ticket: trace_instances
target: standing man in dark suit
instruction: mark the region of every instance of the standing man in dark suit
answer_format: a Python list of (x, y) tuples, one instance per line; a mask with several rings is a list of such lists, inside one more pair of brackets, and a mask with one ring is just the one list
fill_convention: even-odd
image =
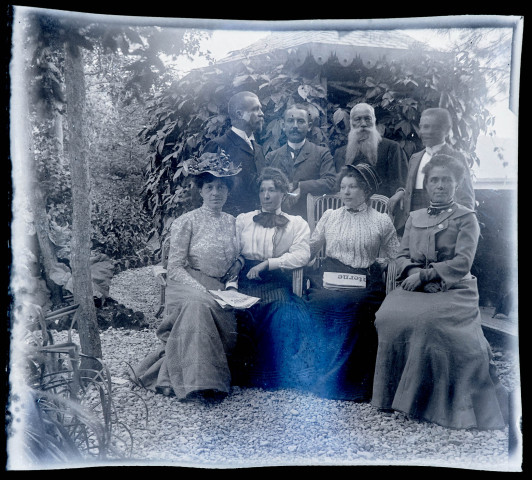
[(255, 141), (254, 134), (261, 131), (264, 123), (264, 116), (259, 98), (253, 92), (243, 91), (232, 96), (228, 103), (228, 112), (231, 122), (231, 128), (222, 135), (210, 141), (205, 147), (203, 152), (216, 152), (223, 149), (236, 166), (240, 164), (242, 171), (234, 177), (234, 186), (224, 208), (226, 212), (235, 216), (241, 213), (253, 210), (258, 207), (259, 198), (256, 180), (261, 170), (265, 165), (265, 161), (261, 146)]
[(428, 207), (430, 202), (426, 195), (423, 183), (424, 179), (422, 168), (436, 153), (448, 155), (456, 158), (462, 162), (466, 168), (466, 173), (456, 191), (454, 201), (472, 210), (476, 209), (475, 195), (473, 187), (470, 169), (464, 156), (446, 143), (446, 138), (452, 130), (452, 120), (448, 110), (441, 108), (429, 108), (422, 112), (419, 126), (420, 136), (425, 148), (411, 156), (408, 167), (408, 173), (405, 188), (399, 188), (389, 201), (389, 206), (399, 205), (399, 212), (396, 216), (396, 229), (401, 229), (405, 224), (410, 212), (422, 208)]
[(285, 110), (282, 122), (282, 127), (287, 139), (287, 143), (274, 151), (269, 152), (266, 156), (266, 162), (268, 166), (277, 168), (284, 172), (290, 181), (290, 191), (283, 203), (283, 211), (293, 215), (299, 215), (307, 220), (306, 198), (308, 193), (319, 195), (333, 193), (336, 177), (332, 155), (327, 147), (317, 145), (309, 141), (306, 137), (312, 125), (311, 113), (305, 104), (295, 104), (290, 106)]
[(336, 171), (339, 172), (342, 167), (349, 164), (368, 163), (374, 167), (381, 179), (381, 183), (376, 193), (389, 197), (393, 195), (397, 189), (405, 186), (408, 168), (407, 155), (397, 142), (382, 137), (377, 128), (374, 108), (366, 103), (359, 103), (350, 110), (350, 129), (347, 145), (336, 150), (334, 157)]

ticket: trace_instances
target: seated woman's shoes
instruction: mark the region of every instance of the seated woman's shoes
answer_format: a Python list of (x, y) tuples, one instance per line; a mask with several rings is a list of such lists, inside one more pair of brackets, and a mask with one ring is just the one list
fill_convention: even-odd
[(172, 387), (168, 386), (164, 386), (166, 387), (156, 387), (156, 392), (168, 397), (173, 396), (175, 395), (173, 390)]
[(227, 397), (227, 393), (216, 390), (206, 389), (192, 392), (187, 395), (182, 401), (189, 402), (194, 402), (206, 404), (216, 404), (221, 402)]

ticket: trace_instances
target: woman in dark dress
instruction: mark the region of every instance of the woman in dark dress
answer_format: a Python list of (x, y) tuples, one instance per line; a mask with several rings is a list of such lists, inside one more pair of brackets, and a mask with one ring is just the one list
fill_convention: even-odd
[(302, 300), (292, 293), (292, 273), (294, 269), (307, 265), (310, 257), (309, 242), (310, 230), (307, 222), (299, 216), (289, 215), (281, 211), (281, 204), (288, 191), (289, 182), (285, 175), (277, 168), (265, 167), (258, 178), (261, 209), (238, 215), (236, 219), (236, 232), (239, 251), (245, 262), (239, 276), (239, 292), (261, 298), (259, 303), (252, 307), (239, 325), (239, 346), (248, 347), (246, 352), (241, 351), (235, 356), (242, 361), (233, 369), (236, 384), (268, 388), (307, 388), (312, 381), (313, 339), (311, 320)]
[[(375, 313), (385, 296), (382, 274), (382, 266), (395, 257), (399, 244), (393, 224), (389, 216), (373, 209), (369, 204), (370, 197), (377, 189), (379, 181), (376, 171), (368, 164), (343, 166), (338, 178), (343, 206), (338, 209), (325, 211), (311, 236), (310, 245), (312, 258), (325, 244), (325, 257), (319, 269), (310, 270), (311, 288), (307, 290), (306, 303), (314, 322), (319, 328), (317, 357), (318, 377), (313, 389), (316, 394), (328, 398), (357, 401), (366, 401), (370, 399), (377, 339), (373, 323)], [(323, 288), (323, 272), (359, 274), (366, 280), (365, 287), (355, 287), (348, 289)]]
[(469, 272), (475, 256), (479, 235), (479, 225), (474, 211), (454, 202), (454, 193), (465, 172), (462, 164), (448, 155), (436, 154), (423, 169), (425, 187), (430, 199), (430, 207), (410, 212), (396, 263), (400, 284), (386, 298), (376, 315), (376, 327), (378, 334), (378, 347), (373, 390), (372, 404), (381, 409), (391, 409), (403, 412), (409, 416), (453, 428), (501, 429), (507, 424), (508, 395), (497, 376), (490, 347), (482, 331), (476, 278)]

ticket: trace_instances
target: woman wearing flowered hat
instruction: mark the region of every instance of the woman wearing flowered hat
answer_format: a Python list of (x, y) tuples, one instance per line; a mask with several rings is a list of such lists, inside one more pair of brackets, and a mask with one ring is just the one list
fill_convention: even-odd
[(203, 202), (202, 206), (175, 219), (171, 227), (167, 274), (165, 316), (157, 330), (157, 336), (161, 341), (160, 347), (134, 368), (137, 382), (146, 388), (168, 395), (174, 395), (181, 400), (194, 398), (207, 399), (222, 399), (230, 392), (231, 376), (227, 359), (236, 342), (236, 322), (233, 310), (223, 310), (207, 290), (224, 290), (234, 276), (231, 269), (238, 261), (239, 254), (235, 233), (235, 217), (222, 211), (232, 185), (232, 177), (239, 172), (239, 168), (233, 165), (227, 156), (209, 153), (185, 163), (185, 173), (192, 175)]
[[(329, 209), (324, 212), (311, 236), (310, 245), (312, 259), (325, 245), (325, 258), (318, 269), (310, 270), (311, 288), (307, 290), (306, 303), (314, 321), (320, 329), (316, 359), (318, 379), (312, 390), (318, 395), (329, 398), (358, 401), (368, 401), (371, 396), (371, 387), (377, 344), (377, 338), (373, 323), (375, 313), (385, 296), (381, 268), (376, 259), (383, 263), (390, 261), (395, 257), (399, 244), (394, 226), (389, 216), (373, 209), (369, 204), (370, 196), (375, 193), (380, 181), (374, 168), (370, 164), (361, 163), (342, 167), (337, 178), (343, 206), (335, 210)], [(335, 290), (331, 287), (323, 288), (323, 272), (356, 274), (359, 280), (365, 280), (365, 286)]]

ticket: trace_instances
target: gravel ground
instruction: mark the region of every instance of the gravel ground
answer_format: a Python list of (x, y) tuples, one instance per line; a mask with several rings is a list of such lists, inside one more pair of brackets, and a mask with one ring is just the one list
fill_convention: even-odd
[[(101, 333), (103, 359), (110, 370), (114, 386), (113, 396), (119, 419), (130, 428), (133, 438), (133, 458), (124, 464), (220, 468), (305, 465), (338, 466), (379, 465), (434, 466), (493, 471), (521, 471), (521, 452), (508, 458), (508, 428), (498, 431), (454, 430), (423, 422), (411, 420), (399, 413), (384, 414), (367, 404), (330, 400), (291, 390), (266, 391), (262, 389), (234, 387), (232, 392), (222, 403), (212, 405), (185, 403), (141, 389), (126, 381), (127, 363), (134, 365), (158, 345), (154, 330), (160, 321), (153, 316), (158, 309), (159, 289), (148, 266), (122, 272), (114, 277), (110, 292), (112, 298), (128, 307), (145, 314), (150, 328), (139, 330), (109, 328)], [(516, 353), (495, 350), (496, 362), (501, 380), (510, 390), (519, 386), (519, 367)]]

